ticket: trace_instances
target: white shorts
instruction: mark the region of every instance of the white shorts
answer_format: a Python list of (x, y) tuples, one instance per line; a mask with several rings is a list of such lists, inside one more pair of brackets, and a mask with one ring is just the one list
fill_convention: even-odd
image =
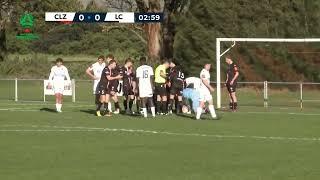
[(139, 97), (143, 98), (148, 97), (153, 97), (153, 93), (152, 89), (144, 88), (143, 89), (139, 88)]
[(62, 94), (63, 94), (64, 88), (64, 81), (62, 82), (53, 82), (53, 90), (55, 94), (59, 94), (57, 93)]
[(205, 88), (201, 88), (199, 89), (200, 95), (200, 101), (205, 102), (210, 101), (212, 100), (212, 96), (208, 88), (204, 87)]
[(97, 88), (98, 88), (99, 80), (94, 80), (93, 87), (93, 94), (99, 94), (99, 92)]

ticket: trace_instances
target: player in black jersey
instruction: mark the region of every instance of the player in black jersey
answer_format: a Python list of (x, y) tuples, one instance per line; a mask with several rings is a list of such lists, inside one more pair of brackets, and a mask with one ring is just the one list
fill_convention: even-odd
[(185, 82), (185, 77), (184, 73), (181, 69), (175, 62), (171, 62), (170, 65), (169, 81), (170, 87), (170, 98), (168, 108), (170, 113), (172, 113), (172, 109), (173, 103), (175, 99), (175, 97), (178, 101), (176, 108), (176, 112), (179, 113), (181, 112), (182, 102), (182, 93), (184, 86)]
[(113, 77), (116, 79), (110, 80), (108, 88), (110, 97), (111, 97), (114, 102), (115, 110), (113, 113), (115, 114), (119, 114), (120, 112), (120, 108), (118, 96), (117, 96), (119, 84), (119, 80), (122, 79), (123, 75), (123, 73), (122, 68), (117, 65), (116, 66), (112, 72), (111, 75), (111, 77)]
[(104, 109), (107, 113), (106, 112), (106, 116), (110, 116), (110, 111), (107, 106), (110, 96), (110, 92), (108, 86), (109, 88), (110, 81), (121, 78), (119, 77), (112, 77), (112, 71), (115, 69), (116, 65), (116, 61), (114, 60), (110, 60), (108, 66), (105, 67), (102, 72), (100, 80), (98, 86), (98, 91), (100, 95), (100, 102), (97, 107), (96, 111), (96, 115), (99, 116), (101, 116), (101, 114), (100, 110), (103, 104)]
[(228, 65), (226, 82), (226, 86), (229, 93), (230, 101), (230, 108), (232, 111), (236, 111), (237, 109), (237, 105), (236, 88), (239, 75), (239, 69), (238, 67), (232, 60), (228, 55), (226, 58), (226, 62)]
[[(132, 114), (132, 108), (134, 100), (135, 96), (134, 98), (135, 93), (134, 92), (136, 88), (136, 81), (135, 74), (133, 70), (133, 62), (130, 57), (125, 60), (125, 65), (122, 67), (121, 67), (123, 75), (123, 79), (122, 77), (123, 83), (123, 94), (124, 98), (123, 103), (125, 110), (127, 114)], [(128, 103), (129, 101), (129, 105), (128, 107)]]

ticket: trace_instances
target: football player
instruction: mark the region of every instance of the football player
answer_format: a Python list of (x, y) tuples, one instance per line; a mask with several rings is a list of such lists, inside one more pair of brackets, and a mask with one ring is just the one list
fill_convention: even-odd
[[(135, 99), (134, 94), (136, 87), (136, 80), (135, 74), (133, 70), (133, 61), (129, 58), (128, 57), (125, 61), (125, 65), (122, 67), (123, 79), (122, 77), (123, 83), (123, 92), (124, 98), (123, 103), (125, 110), (127, 114), (132, 114), (132, 108), (134, 100)], [(129, 107), (128, 105), (129, 102)]]
[(173, 62), (170, 62), (169, 84), (170, 88), (170, 98), (168, 107), (169, 111), (169, 113), (172, 113), (172, 108), (175, 98), (177, 98), (178, 102), (177, 104), (176, 113), (180, 113), (181, 112), (182, 100), (182, 92), (184, 88), (184, 83), (185, 77), (184, 73), (179, 66), (175, 65), (177, 64)]
[(239, 75), (239, 69), (237, 65), (232, 61), (231, 57), (227, 56), (225, 60), (228, 65), (226, 81), (226, 85), (229, 95), (230, 105), (229, 103), (230, 109), (230, 110), (235, 111), (237, 110), (237, 105), (238, 107), (236, 93), (236, 88)]

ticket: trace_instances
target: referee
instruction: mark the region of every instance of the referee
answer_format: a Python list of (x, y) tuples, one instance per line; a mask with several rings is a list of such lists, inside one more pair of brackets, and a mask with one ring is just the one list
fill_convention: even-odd
[(169, 60), (165, 60), (164, 59), (163, 64), (159, 65), (155, 70), (155, 86), (156, 104), (156, 109), (158, 114), (163, 115), (167, 115), (167, 97), (166, 82), (166, 78), (167, 78), (166, 74), (166, 70), (169, 68), (170, 64)]
[(229, 94), (230, 102), (229, 107), (230, 105), (230, 110), (234, 112), (237, 110), (237, 105), (236, 88), (239, 75), (239, 69), (237, 65), (233, 62), (230, 56), (227, 56), (225, 60), (228, 65), (226, 81), (226, 86)]

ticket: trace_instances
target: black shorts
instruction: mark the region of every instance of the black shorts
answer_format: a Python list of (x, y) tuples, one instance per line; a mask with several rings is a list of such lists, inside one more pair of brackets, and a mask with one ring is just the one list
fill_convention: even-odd
[(163, 96), (167, 96), (167, 92), (165, 83), (155, 83), (155, 94), (158, 95)]
[(170, 89), (170, 95), (182, 96), (183, 86), (172, 86)]
[(226, 85), (227, 89), (229, 93), (233, 93), (237, 91), (236, 90), (237, 83), (233, 83), (231, 86), (229, 81)]
[(108, 88), (105, 86), (107, 85), (99, 84), (97, 90), (98, 88), (98, 94), (100, 95), (104, 95), (109, 94)]
[(124, 85), (123, 88), (123, 95), (125, 96), (134, 95), (133, 88), (132, 86)]

